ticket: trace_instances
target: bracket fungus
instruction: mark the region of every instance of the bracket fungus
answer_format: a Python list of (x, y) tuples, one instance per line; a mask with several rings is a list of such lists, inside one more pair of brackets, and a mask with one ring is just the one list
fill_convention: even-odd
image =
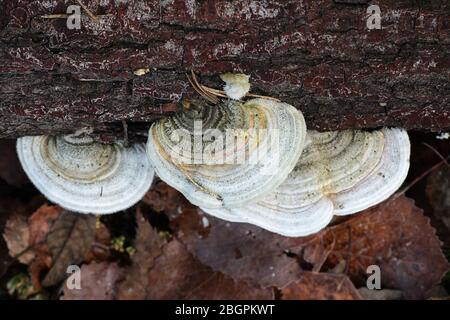
[(207, 213), (226, 220), (237, 222), (247, 222), (286, 236), (305, 236), (319, 231), (329, 223), (334, 215), (345, 215), (355, 213), (377, 204), (386, 199), (400, 187), (406, 177), (409, 167), (410, 145), (407, 131), (396, 128), (384, 128), (384, 129), (370, 132), (357, 130), (319, 133), (315, 131), (308, 131), (306, 146), (295, 168), (283, 184), (261, 201), (244, 206), (231, 208), (201, 208)]
[(302, 151), (306, 134), (306, 127), (302, 114), (291, 105), (265, 99), (254, 99), (244, 102), (230, 100), (221, 101), (214, 105), (197, 102), (185, 102), (183, 112), (160, 120), (151, 126), (147, 146), (147, 152), (158, 176), (167, 183), (181, 192), (194, 204), (206, 208), (237, 207), (258, 201), (271, 192), (284, 181), (297, 162)]
[(17, 142), (17, 153), (25, 172), (37, 188), (42, 193), (50, 200), (71, 211), (82, 213), (105, 214), (113, 213), (129, 208), (141, 199), (150, 187), (154, 176), (154, 171), (151, 167), (142, 144), (135, 144), (127, 149), (120, 143), (109, 145), (96, 142), (88, 135), (83, 133), (63, 136), (31, 136), (19, 138)]

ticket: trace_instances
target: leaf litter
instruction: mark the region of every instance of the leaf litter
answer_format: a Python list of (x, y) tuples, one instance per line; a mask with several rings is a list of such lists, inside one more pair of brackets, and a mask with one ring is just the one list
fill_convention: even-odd
[[(178, 192), (161, 181), (156, 183), (139, 204), (125, 213), (116, 216), (114, 223), (108, 216), (97, 219), (93, 216), (70, 213), (59, 207), (43, 203), (42, 197), (35, 192), (37, 199), (24, 204), (23, 197), (17, 198), (6, 195), (0, 198), (1, 209), (0, 224), (4, 233), (0, 240), (0, 277), (14, 263), (24, 266), (21, 273), (9, 275), (11, 292), (25, 299), (39, 296), (41, 292), (49, 291), (63, 299), (278, 299), (415, 299), (435, 297), (436, 287), (449, 269), (449, 265), (442, 252), (442, 245), (427, 215), (444, 238), (448, 231), (445, 220), (448, 216), (448, 168), (443, 166), (429, 175), (425, 192), (430, 207), (423, 206), (423, 199), (418, 199), (426, 214), (407, 197), (398, 195), (375, 207), (353, 216), (335, 219), (331, 226), (315, 235), (303, 238), (286, 238), (247, 224), (230, 223), (207, 215), (191, 204)], [(70, 290), (65, 282), (67, 266), (74, 264), (81, 266), (81, 290)], [(380, 266), (382, 291), (366, 289), (367, 267), (374, 264)], [(2, 180), (2, 190), (15, 190), (24, 183), (19, 173), (7, 176), (9, 183)], [(117, 256), (113, 241), (118, 234), (125, 234), (124, 239), (133, 249)], [(13, 160), (9, 159), (0, 161), (4, 165)]]

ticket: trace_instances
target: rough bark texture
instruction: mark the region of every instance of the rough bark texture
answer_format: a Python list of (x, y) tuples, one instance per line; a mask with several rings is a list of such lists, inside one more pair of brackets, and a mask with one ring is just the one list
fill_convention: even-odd
[[(122, 120), (126, 120), (132, 138), (144, 135), (149, 122), (174, 110), (174, 104), (193, 93), (184, 74), (192, 69), (200, 73), (202, 82), (216, 88), (222, 85), (218, 73), (234, 70), (251, 74), (252, 92), (278, 97), (294, 105), (304, 113), (309, 127), (322, 130), (393, 125), (407, 128), (438, 131), (450, 129), (450, 2), (446, 0), (421, 1), (403, 0), (380, 0), (376, 2), (381, 8), (382, 30), (369, 30), (366, 25), (368, 0), (292, 0), (261, 1), (179, 0), (141, 1), (113, 0), (83, 1), (100, 18), (97, 23), (83, 11), (81, 30), (68, 30), (65, 19), (47, 19), (44, 15), (66, 13), (67, 6), (77, 1), (26, 0), (0, 0), (0, 138), (34, 134), (66, 132), (87, 125), (93, 125), (101, 138), (107, 140), (122, 136)], [(139, 68), (149, 68), (149, 72), (141, 76), (133, 74)]]

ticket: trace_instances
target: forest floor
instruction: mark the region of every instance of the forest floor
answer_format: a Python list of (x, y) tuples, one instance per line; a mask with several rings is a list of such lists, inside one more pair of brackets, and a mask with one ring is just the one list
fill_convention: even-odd
[[(410, 132), (412, 150), (410, 171), (404, 186), (406, 193), (397, 194), (378, 206), (347, 218), (334, 221), (331, 226), (315, 235), (302, 238), (286, 238), (247, 224), (234, 224), (208, 216), (192, 205), (179, 193), (157, 179), (143, 200), (127, 211), (98, 218), (68, 213), (46, 200), (27, 179), (15, 154), (15, 142), (11, 140), (0, 140), (0, 293), (0, 299), (427, 299), (450, 299), (450, 166), (443, 159), (450, 153), (450, 139), (438, 139), (436, 133)], [(367, 267), (371, 265), (378, 265), (381, 271), (381, 290), (366, 290)], [(67, 267), (75, 262), (81, 269), (81, 289), (71, 289)], [(62, 226), (59, 233), (54, 233), (55, 225)]]

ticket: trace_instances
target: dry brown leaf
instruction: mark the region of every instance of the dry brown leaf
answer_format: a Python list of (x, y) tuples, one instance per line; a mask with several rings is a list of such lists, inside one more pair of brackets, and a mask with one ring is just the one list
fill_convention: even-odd
[[(41, 204), (43, 200), (41, 196), (36, 196), (38, 197), (33, 197), (25, 202), (14, 198), (8, 197), (4, 197), (0, 198), (0, 230), (4, 230), (5, 225), (8, 218), (12, 215), (21, 214), (19, 215), (27, 216), (31, 213)], [(13, 258), (8, 254), (8, 249), (3, 237), (0, 237), (0, 277), (5, 273), (12, 262)]]
[(86, 265), (93, 261), (103, 261), (107, 260), (110, 256), (111, 252), (110, 250), (111, 236), (109, 229), (101, 222), (97, 221), (95, 237), (95, 241), (91, 249), (87, 255), (85, 261)]
[(25, 264), (29, 264), (34, 258), (34, 253), (30, 247), (30, 237), (29, 228), (26, 217), (22, 215), (18, 214), (14, 214), (7, 220), (4, 232), (3, 237), (6, 242), (9, 252), (10, 256), (18, 259), (21, 263)]
[(263, 289), (259, 287), (242, 282), (237, 282), (230, 278), (203, 265), (190, 254), (186, 249), (178, 240), (175, 239), (164, 246), (163, 254), (157, 258), (147, 277), (147, 299), (210, 299), (214, 300), (229, 299), (273, 299), (273, 293), (271, 289)]
[(80, 271), (81, 289), (69, 289), (65, 283), (64, 288), (63, 295), (60, 299), (64, 300), (111, 300), (115, 299), (117, 282), (123, 277), (123, 269), (119, 267), (117, 263), (100, 262), (102, 263), (91, 262), (93, 263), (82, 265)]
[(426, 298), (434, 285), (438, 284), (443, 276), (449, 268), (449, 264), (443, 255), (440, 242), (430, 224), (430, 220), (422, 214), (422, 210), (416, 207), (413, 201), (402, 196), (395, 199), (391, 199), (377, 207), (367, 210), (363, 213), (337, 226), (331, 228), (317, 238), (316, 242), (326, 250), (331, 250), (327, 258), (325, 268), (332, 268), (342, 259), (346, 260), (348, 266), (346, 272), (355, 284), (365, 286), (367, 275), (366, 270), (369, 265), (378, 265), (381, 270), (381, 278), (382, 288), (397, 289), (402, 291), (406, 299)]
[[(30, 272), (32, 276), (33, 284), (38, 288), (42, 287), (40, 282), (42, 274), (50, 269), (52, 265), (52, 255), (47, 245), (47, 237), (52, 226), (55, 221), (64, 211), (64, 209), (58, 206), (49, 206), (48, 204), (44, 204), (37, 210), (33, 214), (28, 220), (30, 232), (30, 242), (34, 247), (34, 251), (37, 257), (32, 263), (30, 267)], [(104, 260), (109, 256), (109, 252), (108, 248), (110, 239), (109, 231), (101, 222), (99, 226), (96, 230), (95, 238), (99, 245), (98, 247), (93, 246), (91, 251), (87, 255), (85, 260), (88, 262), (95, 260)]]
[(427, 293), (441, 278), (449, 266), (440, 249), (440, 242), (427, 218), (423, 216), (421, 210), (415, 207), (412, 201), (404, 197), (398, 197), (353, 217), (340, 224), (329, 228), (313, 236), (304, 238), (286, 238), (247, 224), (231, 223), (207, 216), (210, 225), (207, 229), (202, 222), (203, 216), (192, 210), (186, 210), (172, 221), (172, 227), (176, 230), (180, 239), (202, 263), (235, 279), (242, 279), (264, 286), (276, 286), (281, 288), (294, 281), (305, 271), (318, 271), (331, 270), (343, 260), (347, 263), (345, 271), (353, 282), (363, 287), (368, 276), (365, 271), (369, 265), (376, 264), (380, 266), (382, 275), (382, 287), (402, 290), (407, 298), (415, 298), (426, 297)]
[[(177, 231), (177, 235), (200, 262), (235, 279), (242, 280), (268, 287), (272, 286), (283, 287), (298, 278), (302, 269), (295, 254), (301, 255), (302, 247), (312, 238), (291, 238), (283, 237), (260, 228), (249, 224), (232, 223), (203, 214), (199, 209), (189, 208), (173, 220), (171, 225)], [(204, 218), (208, 219), (208, 224), (204, 223)], [(310, 266), (306, 264), (305, 268)]]
[(63, 211), (65, 210), (58, 206), (51, 206), (47, 204), (44, 204), (36, 210), (33, 214), (28, 220), (29, 227), (30, 231), (30, 244), (35, 245), (43, 244), (46, 240), (48, 234), (53, 223), (60, 215)]
[(442, 240), (447, 244), (445, 245), (450, 246), (450, 167), (444, 166), (432, 173), (427, 180), (426, 193), (432, 209), (432, 218), (434, 223), (435, 223), (440, 235), (442, 235)]
[(309, 272), (303, 272), (299, 279), (293, 282), (284, 288), (283, 288), (281, 292), (283, 300), (360, 300), (363, 298), (348, 277), (341, 274), (333, 274)]
[(66, 276), (66, 270), (69, 265), (76, 265), (82, 262), (89, 251), (94, 241), (95, 235), (95, 225), (96, 221), (95, 216), (91, 215), (71, 213), (64, 211), (55, 221), (51, 227), (50, 231), (47, 236), (46, 243), (52, 256), (52, 266), (42, 282), (42, 286), (51, 286), (56, 284)]
[(137, 233), (135, 241), (136, 252), (132, 257), (132, 265), (125, 270), (125, 280), (119, 283), (117, 299), (225, 299), (241, 299), (272, 298), (272, 292), (268, 289), (263, 289), (248, 285), (242, 282), (238, 283), (222, 274), (213, 272), (210, 268), (202, 265), (193, 257), (179, 241), (173, 240), (168, 244), (146, 220), (137, 209)]
[(49, 270), (52, 264), (52, 258), (46, 243), (46, 239), (52, 225), (61, 214), (65, 210), (58, 206), (50, 206), (47, 204), (43, 204), (31, 215), (28, 221), (30, 232), (30, 243), (33, 247), (33, 249), (36, 258), (32, 262), (29, 268), (33, 285), (37, 288), (41, 288), (41, 279), (43, 272)]
[(165, 243), (165, 241), (143, 216), (138, 206), (136, 213), (137, 229), (136, 237), (134, 243), (136, 250), (132, 257), (132, 266), (127, 270), (125, 280), (119, 284), (119, 289), (118, 298), (130, 300), (133, 299), (144, 299), (147, 295), (146, 291), (148, 286), (145, 280), (149, 271), (153, 264), (156, 257), (158, 257), (162, 252), (162, 247)]
[(32, 263), (29, 266), (29, 271), (34, 288), (40, 289), (42, 288), (41, 279), (43, 273), (51, 268), (52, 264), (52, 260), (51, 255), (48, 253), (46, 245), (44, 251), (42, 246), (36, 250), (36, 256)]
[(8, 249), (6, 243), (3, 238), (2, 236), (0, 239), (0, 278), (4, 275), (7, 270), (10, 263), (12, 259), (8, 253), (9, 250)]

